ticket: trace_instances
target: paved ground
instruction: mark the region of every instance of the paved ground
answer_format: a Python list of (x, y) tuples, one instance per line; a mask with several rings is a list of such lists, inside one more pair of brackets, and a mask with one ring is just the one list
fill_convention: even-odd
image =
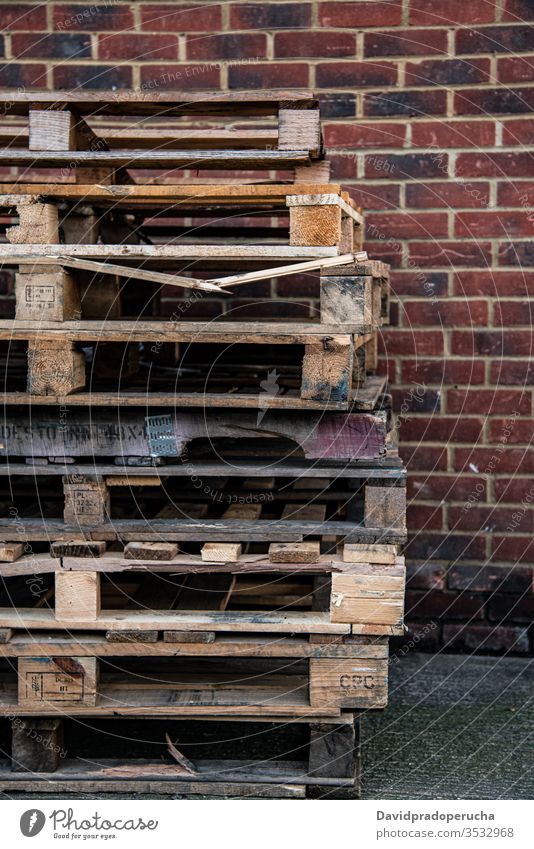
[[(433, 798), (534, 799), (534, 659), (479, 657), (459, 655), (431, 655), (414, 653), (398, 661), (393, 660), (391, 668), (390, 705), (386, 711), (366, 714), (362, 723), (364, 798), (373, 799)], [(282, 734), (272, 744), (287, 752), (295, 742), (295, 736), (288, 742)], [(266, 756), (266, 752), (258, 751), (257, 756)]]

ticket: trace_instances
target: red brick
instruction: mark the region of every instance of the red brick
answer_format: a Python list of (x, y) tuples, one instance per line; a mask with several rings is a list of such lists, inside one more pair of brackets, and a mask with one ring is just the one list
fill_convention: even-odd
[(494, 536), (492, 542), (492, 554), (502, 560), (525, 563), (531, 563), (534, 559), (534, 539), (532, 535), (526, 536), (513, 536), (509, 535), (504, 537)]
[(327, 57), (336, 58), (350, 56), (355, 56), (356, 48), (356, 39), (354, 34), (342, 32), (329, 33), (320, 31), (310, 32), (295, 31), (291, 32), (276, 33), (274, 37), (274, 56), (278, 58), (311, 57)]
[(437, 506), (433, 506), (417, 504), (409, 504), (407, 508), (407, 521), (408, 525), (412, 531), (438, 530), (442, 528), (443, 524), (443, 509), (441, 505)]
[(406, 206), (418, 209), (422, 208), (445, 207), (452, 209), (456, 207), (465, 208), (485, 208), (489, 202), (490, 183), (479, 181), (467, 184), (460, 182), (433, 182), (428, 183), (420, 182), (406, 185)]
[(286, 298), (304, 297), (313, 298), (318, 298), (319, 286), (318, 278), (311, 274), (295, 274), (287, 277), (283, 277), (278, 280), (276, 286), (278, 296)]
[(434, 154), (414, 153), (404, 154), (382, 154), (378, 156), (373, 154), (365, 156), (365, 176), (370, 178), (393, 179), (397, 180), (430, 178), (443, 176), (444, 170), (446, 171), (448, 158), (446, 154), (438, 160)]
[(375, 149), (381, 147), (403, 147), (406, 135), (406, 125), (399, 123), (352, 123), (327, 123), (323, 125), (324, 144), (328, 148), (361, 148), (370, 147)]
[[(496, 478), (493, 483), (495, 498), (498, 502), (513, 503), (515, 504), (520, 503), (528, 499), (525, 503), (530, 503), (534, 494), (534, 483), (531, 477), (523, 478), (516, 476), (512, 478)], [(534, 569), (534, 566), (530, 568)]]
[(89, 35), (64, 33), (44, 34), (14, 33), (11, 40), (12, 48), (12, 54), (14, 58), (45, 58), (78, 59), (91, 57), (91, 39)]
[(377, 0), (373, 2), (324, 2), (319, 4), (319, 22), (322, 27), (347, 27), (351, 28), (393, 26), (401, 24), (402, 8), (402, 0), (391, 0), (384, 2)]
[(391, 91), (364, 94), (364, 115), (379, 117), (396, 116), (415, 117), (419, 118), (434, 115), (446, 115), (447, 101), (446, 91), (437, 89), (425, 91), (404, 89), (399, 91)]
[(229, 67), (228, 76), (229, 80), (228, 84), (230, 89), (286, 88), (307, 87), (309, 82), (309, 66), (304, 63), (279, 64), (267, 63), (263, 64), (257, 63), (249, 65), (237, 65)]
[(451, 353), (466, 356), (476, 355), (489, 356), (531, 356), (534, 349), (534, 337), (532, 331), (516, 331), (512, 334), (505, 334), (501, 331), (484, 331), (473, 330), (469, 331), (453, 331), (451, 335)]
[(362, 87), (369, 86), (373, 87), (393, 85), (397, 82), (397, 65), (392, 63), (362, 62), (346, 62), (333, 62), (318, 64), (316, 70), (316, 86), (323, 88)]
[[(515, 182), (504, 180), (497, 183), (497, 202), (499, 206), (516, 207), (521, 207), (526, 217), (532, 214), (529, 208), (534, 205), (534, 181), (530, 180), (519, 180)], [(531, 138), (534, 138), (534, 120), (530, 126)]]
[[(502, 142), (504, 146), (509, 146), (531, 144), (534, 137), (534, 119), (525, 117), (521, 117), (514, 120), (507, 120), (503, 121)], [(522, 194), (521, 190), (522, 182), (515, 184), (511, 184), (511, 189), (515, 189), (518, 194)], [(508, 186), (508, 183), (500, 184), (503, 189)], [(532, 191), (532, 182), (530, 185)]]
[(404, 356), (409, 355), (425, 356), (426, 355), (438, 355), (443, 353), (443, 334), (437, 331), (422, 331), (418, 330), (408, 331), (389, 330), (385, 328), (382, 333), (380, 341), (384, 351), (389, 355), (399, 354)]
[[(514, 521), (515, 509), (511, 507), (507, 508), (494, 505), (488, 506), (481, 506), (475, 505), (468, 508), (448, 506), (448, 525), (451, 530), (470, 530), (482, 533), (488, 533), (508, 531)], [(533, 527), (533, 513), (531, 511), (526, 513), (521, 526), (521, 531), (530, 531)]]
[(466, 448), (455, 448), (454, 453), (454, 468), (458, 471), (478, 471), (482, 474), (489, 474), (496, 470), (501, 474), (509, 473), (524, 474), (531, 474), (534, 470), (534, 451), (526, 450), (522, 448), (506, 448), (496, 456), (495, 447), (483, 448), (477, 447), (473, 450)]
[(525, 177), (534, 175), (534, 159), (530, 153), (508, 152), (491, 153), (487, 152), (479, 152), (477, 153), (460, 153), (457, 158), (456, 171), (457, 176), (466, 177)]
[(490, 382), (499, 385), (530, 385), (534, 384), (534, 361), (524, 361), (504, 360), (500, 359), (496, 362), (491, 363), (490, 374)]
[(344, 92), (336, 92), (328, 93), (322, 92), (318, 93), (318, 98), (320, 106), (321, 117), (323, 121), (327, 119), (334, 118), (355, 117), (356, 113), (356, 98), (354, 93)]
[(410, 262), (419, 267), (437, 267), (442, 266), (454, 268), (458, 266), (487, 266), (491, 261), (491, 245), (487, 243), (479, 243), (472, 241), (461, 242), (445, 241), (433, 242), (415, 242), (410, 245)]
[(241, 2), (230, 5), (230, 29), (285, 29), (310, 26), (312, 21), (311, 17), (312, 3), (252, 3)]
[(512, 21), (517, 22), (524, 20), (534, 20), (534, 8), (530, 0), (505, 0), (503, 15), (502, 20), (508, 22)]
[(489, 423), (489, 443), (524, 444), (528, 445), (533, 441), (534, 433), (534, 423), (532, 419), (524, 419), (510, 418), (508, 419), (492, 419)]
[(135, 33), (121, 33), (112, 35), (100, 35), (98, 43), (98, 56), (102, 59), (124, 59), (157, 61), (157, 60), (178, 58), (178, 39), (176, 35), (146, 35)]
[(459, 120), (455, 121), (436, 121), (416, 123), (412, 124), (412, 147), (426, 147), (435, 146), (441, 148), (456, 148), (493, 146), (495, 142), (495, 124), (491, 121), (472, 121)]
[(476, 84), (489, 82), (489, 59), (477, 60), (445, 59), (429, 59), (419, 62), (407, 63), (405, 83), (406, 86), (425, 86), (429, 85), (446, 86), (469, 84)]
[[(85, 30), (92, 32), (97, 32), (105, 30), (123, 30), (134, 26), (134, 19), (130, 4), (82, 4), (58, 4), (53, 6), (53, 28), (61, 31), (70, 30), (76, 31)], [(30, 27), (20, 27), (26, 29)]]
[(473, 0), (468, 5), (462, 0), (442, 0), (437, 8), (434, 0), (418, 0), (410, 4), (410, 24), (429, 26), (437, 25), (490, 23), (495, 20), (495, 4), (486, 0)]
[(371, 213), (366, 216), (366, 239), (373, 239), (380, 238), (382, 234), (399, 239), (414, 237), (415, 238), (424, 238), (446, 236), (448, 231), (448, 218), (446, 213), (431, 213), (384, 212), (380, 213)]
[(34, 63), (22, 64), (18, 64), (14, 62), (8, 62), (0, 68), (0, 86), (12, 89), (16, 88), (37, 87), (41, 88), (46, 87), (47, 83), (46, 65)]
[(435, 54), (447, 54), (447, 30), (427, 29), (418, 30), (411, 28), (402, 30), (374, 31), (364, 33), (364, 56), (369, 57), (434, 55)]
[(481, 503), (486, 500), (486, 482), (474, 476), (462, 475), (444, 475), (431, 473), (427, 475), (417, 475), (409, 474), (408, 479), (408, 497), (412, 499), (449, 501), (454, 500), (465, 500), (475, 491)]
[(509, 626), (498, 626), (479, 624), (443, 624), (443, 641), (445, 649), (452, 649), (470, 652), (490, 652), (524, 654), (530, 654), (528, 633), (526, 629)]
[(516, 596), (509, 594), (493, 594), (489, 601), (489, 620), (500, 622), (504, 620), (509, 621), (530, 624), (534, 618), (534, 595), (522, 596)]
[(443, 272), (428, 272), (424, 274), (419, 274), (414, 270), (393, 270), (390, 276), (390, 283), (392, 294), (399, 296), (415, 296), (438, 297), (446, 295), (448, 291), (448, 274)]
[(166, 32), (193, 32), (197, 31), (210, 32), (222, 29), (222, 5), (203, 4), (200, 8), (198, 4), (184, 5), (170, 4), (162, 4), (141, 6), (141, 24), (142, 28), (149, 31)]
[(457, 534), (453, 535), (449, 532), (441, 534), (434, 532), (432, 533), (420, 533), (410, 539), (407, 549), (407, 554), (412, 558), (427, 558), (441, 560), (463, 560), (482, 559), (485, 555), (485, 540), (480, 536)]
[[(428, 417), (408, 415), (401, 422), (401, 433), (403, 441), (418, 441), (468, 443), (473, 443), (481, 439), (483, 423), (482, 419), (465, 417), (459, 421), (457, 417), (437, 416)], [(402, 416), (402, 412), (397, 405), (396, 410)]]
[(515, 241), (502, 243), (499, 245), (498, 254), (499, 264), (504, 265), (521, 266), (521, 274), (525, 266), (534, 266), (534, 242), (530, 240), (523, 242)]
[(493, 322), (494, 326), (501, 326), (505, 327), (522, 325), (529, 326), (533, 325), (534, 301), (506, 301), (502, 300), (495, 303), (494, 310), (494, 318)]
[[(207, 63), (205, 64), (186, 64), (176, 65), (172, 64), (156, 65), (146, 65), (141, 67), (141, 87), (147, 90), (182, 90), (220, 88), (220, 68), (215, 64)], [(214, 176), (213, 171), (210, 176)]]
[(452, 413), (476, 413), (488, 415), (510, 412), (516, 410), (520, 413), (526, 415), (530, 413), (532, 408), (532, 395), (530, 391), (511, 390), (481, 389), (448, 389), (447, 394), (447, 412)]
[(455, 92), (454, 99), (454, 113), (458, 115), (481, 115), (485, 117), (489, 115), (533, 113), (534, 105), (534, 89), (526, 87), (509, 88), (504, 86), (493, 89), (465, 89)]
[(423, 444), (413, 445), (405, 445), (401, 445), (401, 455), (405, 463), (407, 463), (411, 471), (428, 471), (433, 473), (447, 470), (447, 450), (443, 447), (436, 447)]
[(453, 564), (448, 573), (448, 585), (450, 589), (465, 590), (479, 592), (495, 592), (493, 591), (516, 593), (530, 592), (534, 575), (534, 568), (526, 566), (511, 567), (505, 564), (471, 564), (463, 563), (461, 564)]
[(18, 3), (12, 4), (2, 3), (0, 7), (0, 28), (7, 31), (26, 30), (42, 30), (47, 28), (47, 13), (45, 4), (36, 5), (32, 3)]
[(488, 321), (488, 310), (487, 303), (483, 301), (435, 301), (427, 299), (418, 301), (404, 301), (403, 308), (405, 317), (403, 321), (405, 326), (426, 326), (430, 325), (456, 327), (461, 326), (486, 326)]
[[(402, 261), (402, 244), (399, 242), (394, 242), (386, 244), (378, 241), (370, 243), (369, 249), (372, 250), (373, 255), (373, 259), (378, 259), (389, 264), (392, 268), (396, 268), (400, 266)], [(368, 249), (367, 248), (364, 243), (364, 250)]]
[(393, 209), (398, 208), (400, 201), (400, 185), (391, 183), (380, 184), (362, 185), (357, 187), (353, 186), (344, 186), (356, 204), (364, 209)]
[(407, 383), (420, 381), (425, 384), (463, 384), (470, 385), (485, 383), (485, 364), (479, 360), (472, 360), (466, 363), (465, 359), (454, 359), (438, 360), (425, 358), (424, 360), (403, 360), (401, 376), (403, 381)]
[(472, 238), (487, 237), (503, 237), (528, 236), (532, 231), (532, 224), (529, 220), (528, 215), (525, 211), (509, 212), (488, 211), (459, 212), (455, 214), (455, 236)]
[(434, 412), (440, 409), (440, 394), (439, 390), (429, 388), (421, 385), (402, 388), (391, 387), (390, 391), (393, 398), (393, 408), (398, 411), (400, 415), (399, 420), (402, 426), (405, 419), (412, 419), (412, 413), (421, 413)]
[(430, 562), (431, 563), (409, 562), (406, 564), (407, 578), (407, 587), (412, 590), (416, 589), (428, 590), (432, 589), (445, 590), (445, 569), (443, 564)]
[(215, 60), (219, 59), (232, 60), (247, 58), (266, 58), (267, 36), (261, 33), (224, 33), (211, 36), (188, 36), (186, 44), (186, 59), (191, 60)]
[(343, 180), (356, 178), (357, 161), (355, 156), (349, 150), (345, 153), (336, 154), (335, 151), (328, 156), (331, 166), (331, 177), (335, 180)]
[(479, 29), (463, 28), (456, 31), (456, 51), (457, 55), (464, 54), (511, 52), (525, 52), (534, 49), (534, 27), (530, 26), (521, 25), (517, 26), (502, 26), (484, 27)]
[(497, 78), (500, 82), (507, 83), (515, 83), (530, 82), (534, 81), (534, 63), (531, 57), (516, 57), (512, 58), (507, 58), (499, 59), (497, 63)]
[(523, 296), (534, 295), (534, 272), (522, 271), (511, 271), (488, 270), (484, 271), (458, 271), (453, 278), (453, 288), (454, 294), (471, 296), (484, 295), (505, 297), (514, 295)]
[(484, 615), (484, 599), (475, 594), (442, 592), (437, 590), (431, 590), (423, 593), (417, 593), (413, 591), (407, 591), (405, 600), (406, 616), (412, 618), (425, 618), (436, 617), (448, 620), (453, 619), (481, 619)]

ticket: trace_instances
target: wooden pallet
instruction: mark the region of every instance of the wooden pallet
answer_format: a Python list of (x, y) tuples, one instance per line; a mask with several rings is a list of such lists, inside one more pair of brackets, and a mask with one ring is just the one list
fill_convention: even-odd
[[(28, 116), (28, 145), (26, 149), (11, 144), (0, 151), (3, 162), (12, 166), (29, 165), (33, 167), (66, 167), (72, 170), (77, 182), (121, 183), (127, 180), (130, 169), (207, 168), (254, 169), (308, 168), (322, 155), (319, 113), (314, 96), (308, 91), (233, 92), (173, 92), (172, 96), (157, 92), (62, 91), (58, 92), (21, 92), (0, 96), (0, 105), (8, 106), (9, 116)], [(190, 120), (192, 115), (243, 122), (272, 116), (276, 123), (266, 136), (258, 133), (258, 128), (250, 124), (259, 148), (250, 147), (251, 137), (231, 128), (223, 135), (219, 129), (201, 129), (199, 122), (192, 134), (189, 126), (180, 134), (182, 119)], [(112, 148), (107, 138), (105, 124), (100, 131), (101, 117), (111, 115), (131, 119), (120, 124), (121, 133), (113, 138), (121, 145)], [(156, 118), (165, 118), (166, 126), (158, 143)], [(169, 138), (169, 124), (171, 120), (175, 130)], [(142, 117), (152, 119), (138, 126)], [(196, 138), (201, 140), (198, 148), (194, 147)], [(273, 145), (273, 129), (277, 135)]]
[[(187, 723), (163, 723), (147, 719), (137, 719), (125, 728), (121, 720), (104, 720), (103, 729), (108, 735), (108, 751), (104, 759), (91, 748), (80, 756), (79, 735), (75, 735), (72, 750), (65, 749), (69, 723), (58, 718), (20, 717), (12, 718), (12, 743), (11, 760), (0, 761), (0, 791), (38, 793), (122, 793), (237, 798), (358, 798), (360, 790), (360, 713), (345, 711), (338, 716), (315, 719), (297, 716), (285, 718), (278, 726), (274, 717), (267, 717), (258, 724), (258, 717), (240, 717), (232, 736), (240, 743), (227, 752), (216, 740), (209, 745), (209, 751), (219, 753), (219, 759), (208, 760), (195, 754), (195, 736), (188, 735)], [(121, 747), (116, 744), (124, 735), (133, 740), (151, 740), (145, 747), (144, 758), (116, 753)], [(255, 736), (264, 741), (264, 754), (252, 753), (247, 742), (256, 728)], [(213, 722), (221, 723), (225, 717), (203, 717), (203, 737), (213, 741), (213, 733), (208, 734)], [(135, 752), (137, 747), (134, 742), (129, 748)]]
[(240, 716), (279, 717), (339, 715), (343, 709), (375, 709), (385, 707), (387, 700), (388, 638), (349, 637), (347, 642), (329, 643), (325, 636), (322, 642), (311, 643), (293, 638), (274, 642), (234, 636), (203, 643), (199, 634), (170, 631), (165, 633), (167, 651), (163, 653), (156, 642), (144, 642), (141, 634), (130, 646), (139, 644), (140, 653), (126, 655), (113, 653), (124, 633), (108, 631), (108, 639), (97, 645), (93, 638), (94, 655), (78, 654), (77, 639), (63, 635), (58, 655), (47, 653), (47, 640), (32, 632), (23, 655), (17, 654), (21, 642), (15, 637), (2, 647), (6, 661), (0, 674), (0, 714), (54, 716), (67, 710), (71, 716)]

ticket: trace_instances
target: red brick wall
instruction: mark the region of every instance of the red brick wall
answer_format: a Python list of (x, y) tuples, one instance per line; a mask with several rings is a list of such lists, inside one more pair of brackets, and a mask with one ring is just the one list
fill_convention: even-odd
[(0, 70), (0, 86), (137, 87), (158, 77), (160, 87), (201, 88), (311, 87), (321, 95), (327, 145), (334, 164), (334, 177), (343, 181), (367, 212), (368, 250), (393, 264), (393, 327), (383, 333), (382, 350), (402, 419), (402, 451), (410, 466), (411, 573), (408, 600), (411, 620), (421, 625), (426, 642), (529, 652), (527, 628), (534, 615), (532, 580), (534, 501), (532, 433), (531, 295), (534, 291), (534, 159), (530, 150), (534, 136), (534, 1), (525, 0), (386, 0), (382, 2), (201, 2), (0, 3), (0, 23), (5, 29), (2, 47), (9, 62)]

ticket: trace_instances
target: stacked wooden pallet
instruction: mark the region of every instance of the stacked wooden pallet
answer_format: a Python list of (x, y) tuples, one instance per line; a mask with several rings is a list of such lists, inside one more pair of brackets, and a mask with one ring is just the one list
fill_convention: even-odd
[[(317, 104), (308, 92), (179, 96), (31, 92), (12, 97), (16, 124), (3, 130), (3, 160), (11, 165), (51, 168), (69, 163), (68, 181), (34, 173), (0, 187), (7, 230), (0, 257), (16, 271), (16, 316), (0, 322), (0, 338), (5, 344), (6, 407), (0, 444), (2, 458), (0, 544), (3, 597), (0, 613), (2, 675), (0, 714), (14, 717), (12, 762), (0, 768), (0, 788), (34, 790), (40, 772), (48, 773), (40, 789), (86, 791), (105, 781), (105, 789), (235, 795), (356, 794), (358, 785), (358, 724), (361, 711), (386, 706), (388, 637), (403, 633), (405, 470), (397, 455), (385, 380), (375, 375), (377, 335), (388, 314), (388, 267), (361, 252), (361, 214), (338, 185), (326, 183)], [(188, 760), (169, 737), (165, 760), (106, 761), (96, 769), (81, 767), (75, 752), (61, 758), (64, 715), (179, 720), (303, 723), (310, 731), (305, 760)], [(191, 320), (186, 316), (193, 299), (216, 298), (227, 305), (236, 291), (253, 292), (258, 283), (297, 273), (316, 274), (318, 314), (306, 321), (285, 321), (283, 302), (276, 320)], [(182, 172), (173, 184), (160, 171), (169, 168), (247, 169), (266, 168), (272, 182), (191, 184)], [(166, 316), (157, 297), (162, 288), (181, 292), (183, 309)], [(294, 182), (274, 182), (278, 169), (294, 167)], [(275, 114), (272, 128), (244, 125)], [(150, 182), (133, 182), (140, 169), (153, 169)], [(235, 125), (213, 127), (222, 114)]]

